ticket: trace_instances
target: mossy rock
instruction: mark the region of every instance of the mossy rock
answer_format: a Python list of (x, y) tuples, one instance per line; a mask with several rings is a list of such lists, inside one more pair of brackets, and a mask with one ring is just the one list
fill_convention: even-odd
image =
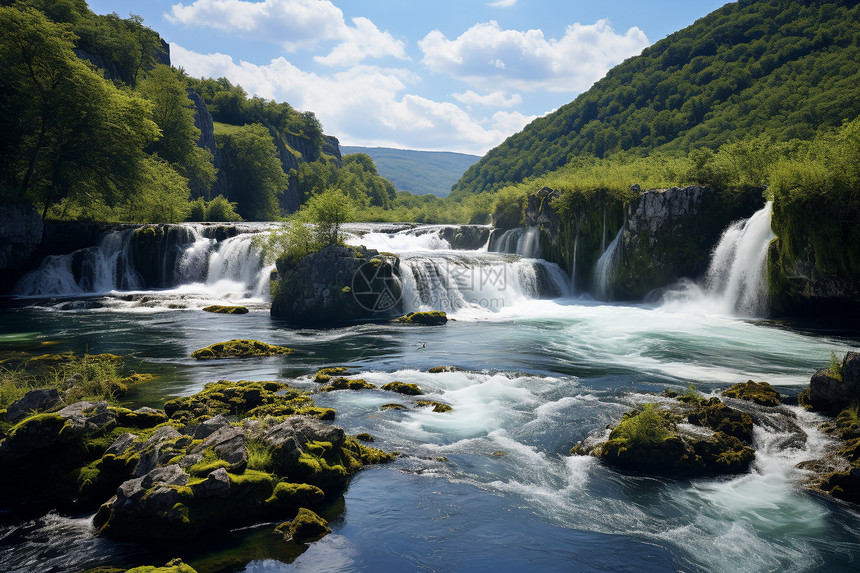
[(349, 379), (341, 377), (338, 377), (331, 380), (329, 385), (319, 389), (323, 392), (329, 392), (339, 390), (355, 390), (376, 389), (377, 387), (373, 384), (363, 379)]
[(759, 405), (771, 407), (776, 406), (780, 404), (780, 398), (779, 394), (771, 385), (766, 382), (755, 382), (751, 380), (744, 383), (739, 383), (732, 386), (725, 390), (722, 395), (726, 397), (751, 401)]
[(424, 393), (416, 384), (394, 381), (386, 384), (382, 386), (382, 389), (388, 391), (411, 396), (423, 395)]
[(450, 366), (446, 365), (446, 366), (431, 367), (428, 371), (430, 373), (437, 373), (456, 372), (460, 372), (464, 369), (454, 366)]
[[(578, 455), (592, 453), (608, 464), (642, 473), (681, 477), (732, 474), (747, 471), (755, 456), (755, 451), (736, 437), (720, 431), (714, 431), (712, 435), (700, 435), (680, 432), (676, 426), (684, 419), (685, 411), (659, 408), (652, 404), (637, 410), (625, 413), (621, 422), (610, 432), (609, 440), (590, 450), (580, 444), (571, 449), (571, 454)], [(701, 408), (696, 410), (707, 423), (707, 414), (712, 414), (717, 425), (727, 425), (726, 416), (716, 405), (723, 405), (717, 398), (712, 401), (702, 401), (707, 410), (703, 414)]]
[(420, 400), (415, 402), (417, 406), (422, 407), (432, 407), (432, 411), (435, 413), (444, 413), (452, 411), (453, 409), (450, 405), (435, 401)]
[(197, 573), (195, 569), (188, 565), (183, 563), (181, 559), (173, 559), (165, 565), (161, 567), (149, 566), (143, 566), (132, 568), (124, 572), (126, 573)]
[(215, 359), (244, 358), (283, 355), (291, 354), (293, 350), (285, 347), (268, 344), (257, 340), (249, 339), (234, 339), (226, 342), (217, 343), (207, 347), (192, 352), (191, 357), (198, 360)]
[(448, 321), (447, 314), (442, 311), (428, 311), (424, 312), (413, 312), (394, 320), (394, 322), (402, 323), (426, 325), (445, 325)]
[(733, 436), (746, 443), (752, 443), (753, 419), (747, 414), (727, 406), (717, 398), (712, 398), (698, 403), (695, 410), (688, 414), (689, 423), (709, 428), (717, 432), (721, 432)]
[(247, 307), (241, 306), (232, 306), (214, 305), (210, 305), (201, 309), (206, 312), (222, 314), (247, 314), (249, 311)]
[(350, 367), (342, 366), (335, 367), (329, 367), (318, 370), (313, 379), (316, 382), (321, 384), (328, 383), (334, 375), (345, 374), (350, 370)]
[(357, 440), (368, 443), (373, 443), (374, 439), (372, 435), (368, 433), (360, 433), (355, 436)]
[(384, 405), (380, 406), (380, 410), (384, 411), (385, 410), (408, 410), (408, 407), (404, 405), (395, 403), (384, 404)]
[(236, 382), (220, 381), (206, 384), (203, 390), (192, 396), (170, 400), (164, 404), (164, 409), (170, 420), (188, 423), (202, 416), (212, 417), (218, 414), (236, 416), (243, 418), (254, 417), (294, 415), (314, 406), (313, 400), (305, 393), (291, 388), (284, 383), (273, 381), (240, 381)]
[(282, 534), (286, 540), (291, 540), (297, 542), (307, 542), (317, 540), (331, 532), (325, 520), (312, 511), (305, 508), (300, 508), (297, 515), (291, 522), (282, 524), (276, 528), (276, 531)]

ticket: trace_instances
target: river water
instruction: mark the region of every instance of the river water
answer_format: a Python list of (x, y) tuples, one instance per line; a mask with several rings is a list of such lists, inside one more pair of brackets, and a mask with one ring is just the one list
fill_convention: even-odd
[[(259, 227), (217, 244), (192, 228), (176, 260), (175, 285), (158, 291), (134, 290), (134, 276), (114, 261), (122, 258), (123, 236), (107, 237), (92, 258), (100, 261), (82, 287), (69, 272), (71, 262), (58, 256), (19, 284), (19, 294), (0, 315), (0, 340), (4, 348), (110, 352), (132, 356), (160, 378), (127, 396), (133, 404), (158, 406), (169, 396), (193, 394), (214, 379), (282, 380), (313, 390), (312, 374), (320, 367), (348, 364), (377, 386), (393, 380), (417, 384), (433, 399), (453, 406), (451, 413), (434, 413), (431, 409), (379, 410), (386, 403), (411, 404), (408, 398), (382, 391), (342, 391), (316, 395), (317, 404), (338, 409), (336, 423), (350, 433), (369, 432), (378, 448), (403, 454), (393, 463), (364, 470), (353, 479), (342, 500), (326, 510), (333, 533), (303, 550), (277, 541), (269, 526), (237, 531), (218, 551), (190, 549), (182, 557), (199, 571), (648, 571), (857, 571), (860, 561), (860, 516), (857, 511), (803, 490), (806, 473), (795, 465), (820, 456), (832, 443), (816, 428), (823, 418), (788, 405), (769, 415), (755, 430), (756, 459), (750, 474), (712, 479), (674, 480), (619, 473), (590, 458), (567, 454), (579, 440), (600, 438), (629, 408), (657, 400), (665, 388), (684, 390), (692, 383), (707, 396), (748, 379), (768, 381), (785, 394), (795, 396), (831, 355), (858, 348), (858, 335), (799, 328), (758, 318), (761, 261), (746, 241), (769, 241), (769, 210), (728, 230), (703, 283), (683, 283), (656, 304), (600, 302), (587, 293), (573, 293), (562, 270), (540, 259), (528, 231), (474, 251), (455, 251), (431, 229), (352, 226), (349, 241), (401, 254), (405, 310), (443, 308), (453, 320), (441, 328), (382, 323), (321, 330), (295, 330), (269, 317), (265, 284), (269, 269), (250, 240)], [(94, 537), (88, 516), (50, 515), (23, 526), (1, 528), (0, 571), (66, 571), (106, 564), (161, 564), (174, 556)], [(255, 338), (296, 349), (290, 357), (198, 363), (188, 357), (193, 350), (230, 338)], [(199, 310), (206, 304), (225, 301), (249, 305), (249, 315), (213, 315)], [(463, 370), (430, 375), (427, 369), (444, 364)]]

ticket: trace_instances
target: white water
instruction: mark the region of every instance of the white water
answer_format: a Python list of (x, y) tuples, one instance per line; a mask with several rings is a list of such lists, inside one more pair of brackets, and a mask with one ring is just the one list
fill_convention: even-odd
[(623, 232), (623, 225), (613, 240), (600, 256), (595, 266), (594, 279), (594, 294), (599, 298), (607, 301), (610, 297), (610, 291), (615, 270), (618, 263), (618, 244)]
[(522, 228), (511, 229), (507, 230), (496, 238), (492, 236), (488, 251), (501, 253), (518, 254), (526, 258), (540, 258), (539, 228), (535, 226), (524, 229)]
[[(222, 299), (244, 300), (259, 300), (267, 298), (269, 274), (275, 265), (265, 265), (255, 239), (261, 232), (245, 232), (219, 242), (204, 236), (200, 227), (190, 225), (177, 228), (181, 231), (176, 243), (168, 242), (159, 246), (163, 268), (171, 261), (174, 267), (161, 269), (166, 283), (158, 294), (186, 297), (198, 295), (196, 305), (205, 305)], [(38, 268), (22, 277), (12, 292), (19, 296), (73, 296), (106, 294), (120, 291), (143, 292), (143, 280), (135, 267), (131, 244), (134, 228), (104, 234), (97, 247), (88, 248), (66, 255), (47, 257)], [(77, 275), (74, 271), (76, 260), (79, 268)]]
[(703, 287), (689, 282), (683, 282), (664, 296), (664, 302), (667, 306), (684, 308), (689, 311), (753, 317), (766, 315), (767, 311), (766, 259), (769, 243), (775, 236), (771, 229), (772, 202), (767, 202), (765, 206), (749, 218), (732, 223), (724, 232), (713, 252)]

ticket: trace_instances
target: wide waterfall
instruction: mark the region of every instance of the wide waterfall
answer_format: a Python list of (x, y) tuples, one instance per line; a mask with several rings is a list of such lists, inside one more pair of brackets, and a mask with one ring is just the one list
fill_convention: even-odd
[(771, 229), (772, 202), (767, 202), (764, 207), (748, 218), (734, 222), (724, 231), (719, 242), (712, 252), (711, 259), (705, 278), (704, 287), (694, 283), (684, 282), (667, 292), (664, 298), (666, 305), (670, 308), (678, 304), (685, 306), (692, 305), (706, 312), (753, 317), (766, 315), (767, 311), (767, 294), (766, 261), (769, 244), (775, 237)]
[(491, 237), (489, 247), (489, 251), (502, 253), (517, 254), (527, 258), (540, 258), (539, 228), (535, 226), (524, 229), (520, 228), (505, 230), (501, 235)]
[(38, 268), (24, 276), (15, 287), (14, 294), (21, 296), (43, 296), (64, 297), (88, 294), (104, 294), (116, 291), (132, 291), (177, 289), (185, 294), (196, 293), (215, 299), (222, 297), (251, 298), (263, 296), (267, 290), (269, 273), (274, 265), (265, 265), (255, 238), (265, 231), (258, 226), (250, 227), (231, 237), (212, 237), (202, 225), (170, 225), (155, 244), (142, 244), (146, 240), (136, 236), (142, 228), (129, 228), (105, 233), (97, 246), (79, 250), (69, 254), (47, 257)]

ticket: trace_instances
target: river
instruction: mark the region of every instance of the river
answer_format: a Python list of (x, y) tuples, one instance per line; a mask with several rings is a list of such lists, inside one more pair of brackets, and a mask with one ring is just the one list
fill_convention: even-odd
[[(794, 467), (825, 452), (830, 440), (816, 428), (823, 418), (794, 406), (784, 406), (771, 425), (755, 427), (756, 460), (749, 474), (711, 479), (672, 480), (617, 472), (592, 458), (567, 454), (577, 441), (602, 437), (624, 412), (642, 403), (660, 401), (663, 389), (686, 390), (691, 383), (708, 396), (747, 379), (768, 381), (784, 394), (795, 396), (831, 355), (859, 348), (857, 333), (829, 332), (758, 319), (762, 246), (769, 238), (769, 211), (727, 230), (705, 281), (679, 284), (658, 302), (635, 304), (605, 302), (572, 290), (561, 268), (539, 259), (534, 236), (525, 231), (473, 251), (454, 251), (431, 227), (349, 226), (349, 241), (401, 255), (405, 310), (442, 308), (454, 319), (441, 328), (384, 323), (320, 330), (295, 330), (269, 317), (265, 286), (271, 267), (262, 262), (252, 237), (268, 230), (248, 225), (241, 234), (218, 243), (191, 225), (173, 263), (173, 284), (161, 290), (138, 290), (124, 259), (122, 230), (88, 253), (91, 270), (75, 279), (71, 257), (56, 257), (20, 283), (18, 294), (0, 314), (0, 346), (33, 351), (109, 352), (131, 356), (160, 377), (127, 396), (133, 404), (159, 406), (167, 396), (191, 395), (215, 379), (282, 380), (313, 390), (312, 373), (324, 366), (349, 365), (377, 386), (393, 380), (417, 384), (433, 399), (453, 406), (451, 413), (434, 413), (429, 409), (379, 410), (400, 397), (383, 391), (341, 391), (315, 395), (317, 404), (338, 409), (336, 423), (352, 434), (366, 431), (375, 437), (374, 446), (403, 454), (393, 463), (360, 471), (339, 502), (326, 511), (334, 532), (301, 552), (275, 540), (270, 526), (237, 531), (219, 551), (190, 549), (182, 558), (200, 571), (609, 571), (855, 571), (860, 557), (860, 515), (853, 509), (803, 490), (804, 471)], [(160, 564), (172, 557), (94, 536), (88, 516), (50, 515), (21, 527), (0, 526), (0, 569), (7, 571), (66, 571), (102, 565)], [(191, 351), (228, 338), (254, 338), (296, 349), (290, 357), (210, 362), (190, 360)], [(215, 315), (200, 311), (205, 304), (247, 304), (248, 315)], [(796, 429), (787, 431), (776, 418), (796, 415)], [(462, 370), (430, 375), (427, 369), (445, 364)]]

